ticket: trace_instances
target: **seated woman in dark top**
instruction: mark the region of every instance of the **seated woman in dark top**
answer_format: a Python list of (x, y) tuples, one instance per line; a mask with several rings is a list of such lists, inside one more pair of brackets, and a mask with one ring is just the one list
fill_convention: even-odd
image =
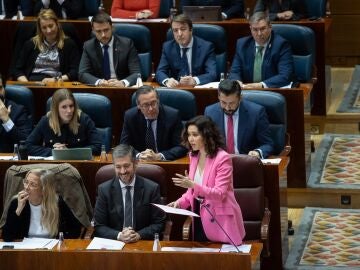
[(33, 169), (27, 173), (23, 181), (24, 185), (24, 189), (19, 192), (12, 200), (9, 207), (6, 222), (3, 228), (3, 239), (6, 241), (12, 241), (17, 239), (21, 239), (25, 237), (33, 237), (56, 238), (59, 232), (63, 232), (65, 238), (79, 238), (81, 230), (81, 225), (63, 199), (56, 194), (56, 182), (54, 174), (50, 171), (38, 169)]
[(91, 147), (93, 155), (99, 155), (101, 150), (102, 141), (101, 136), (90, 117), (79, 109), (76, 101), (72, 93), (67, 89), (58, 89), (52, 96), (50, 111), (44, 116), (41, 119), (26, 141), (29, 154), (39, 156), (52, 156), (52, 149), (58, 149), (84, 147)]
[(41, 10), (37, 19), (37, 34), (25, 43), (20, 54), (16, 62), (13, 75), (17, 81), (41, 81), (44, 83), (57, 81), (55, 80), (60, 79), (64, 81), (70, 81), (77, 80), (77, 75), (80, 56), (78, 48), (73, 40), (65, 36), (61, 26), (54, 12), (50, 9)]
[(264, 12), (267, 11), (269, 15), (270, 21), (280, 20), (284, 21), (289, 20), (299, 20), (306, 17), (305, 4), (300, 0), (257, 0), (257, 2), (254, 9), (254, 13), (260, 11)]

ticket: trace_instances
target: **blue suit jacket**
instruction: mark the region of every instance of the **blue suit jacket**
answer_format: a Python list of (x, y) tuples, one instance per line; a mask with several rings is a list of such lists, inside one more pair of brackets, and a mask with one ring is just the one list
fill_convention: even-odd
[[(287, 85), (294, 80), (294, 68), (292, 52), (290, 45), (287, 40), (283, 39), (281, 36), (276, 34), (272, 31), (271, 37), (266, 49), (263, 59), (262, 70), (262, 81), (269, 87), (279, 88)], [(255, 52), (255, 42), (252, 36), (248, 36), (237, 40), (236, 51), (231, 68), (229, 76), (229, 79), (239, 80), (245, 83), (253, 83), (253, 75)]]
[[(200, 38), (193, 36), (194, 40), (192, 50), (191, 68), (191, 72), (192, 76), (199, 78), (201, 84), (205, 84), (217, 80), (216, 65), (216, 59), (213, 44)], [(156, 72), (156, 78), (157, 82), (161, 84), (165, 79), (170, 78), (179, 79), (179, 74), (181, 67), (181, 60), (180, 47), (174, 39), (164, 43), (162, 51), (162, 55)]]
[(282, 0), (280, 4), (278, 0), (258, 0), (254, 8), (254, 13), (256, 12), (260, 12), (260, 11), (264, 12), (268, 11), (270, 20), (273, 21), (277, 20), (277, 13), (283, 12), (289, 10), (293, 11), (293, 16), (290, 20), (299, 20), (307, 16), (306, 13), (305, 8), (304, 1), (296, 0)]
[[(164, 105), (160, 105), (158, 118), (157, 119), (157, 130), (156, 139), (158, 151), (162, 153), (167, 160), (172, 160), (177, 159), (186, 155), (187, 149), (180, 144), (180, 136), (183, 127), (178, 110), (172, 108)], [(145, 136), (146, 132), (146, 120), (143, 114), (137, 107), (133, 107), (125, 112), (124, 121), (120, 142), (122, 144), (127, 144), (131, 145), (139, 152), (146, 150)]]
[[(253, 102), (242, 99), (239, 108), (238, 132), (237, 143), (239, 154), (248, 154), (249, 151), (256, 149), (261, 149), (264, 158), (267, 158), (273, 151), (273, 143), (270, 136), (269, 121), (264, 107)], [(224, 113), (218, 102), (205, 108), (205, 115), (210, 117), (217, 125), (224, 137), (226, 138), (224, 118)]]

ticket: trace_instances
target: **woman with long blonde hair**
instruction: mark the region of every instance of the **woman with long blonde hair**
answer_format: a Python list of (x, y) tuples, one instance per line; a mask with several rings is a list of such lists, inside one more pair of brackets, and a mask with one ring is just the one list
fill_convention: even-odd
[(13, 199), (10, 204), (8, 211), (6, 222), (3, 228), (3, 237), (5, 241), (12, 241), (17, 239), (21, 239), (25, 237), (41, 237), (52, 238), (56, 237), (61, 230), (66, 238), (78, 238), (81, 231), (81, 225), (64, 201), (56, 192), (56, 184), (55, 175), (51, 172), (47, 170), (37, 169), (32, 169), (26, 175), (23, 181), (24, 187)]

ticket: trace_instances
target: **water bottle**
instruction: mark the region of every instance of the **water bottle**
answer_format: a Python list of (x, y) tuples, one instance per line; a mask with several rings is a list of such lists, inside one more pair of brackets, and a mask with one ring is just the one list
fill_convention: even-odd
[(13, 159), (14, 160), (19, 160), (20, 154), (19, 156), (19, 151), (18, 144), (14, 144)]
[(60, 72), (58, 72), (56, 77), (57, 85), (61, 87), (64, 85), (64, 82), (62, 78), (62, 73)]
[(220, 82), (222, 82), (225, 78), (225, 74), (223, 73), (221, 73), (220, 76)]
[(137, 76), (136, 87), (140, 87), (143, 86), (142, 78), (140, 73), (138, 73)]
[(21, 139), (20, 144), (18, 148), (18, 159), (21, 160), (28, 160), (28, 150), (24, 140), (22, 140)]
[(58, 246), (57, 247), (58, 251), (59, 251), (63, 250), (65, 246), (64, 243), (64, 237), (63, 232), (59, 232)]
[(107, 155), (105, 146), (104, 143), (101, 147), (100, 161), (102, 162), (106, 162), (107, 160)]
[(153, 251), (161, 251), (161, 247), (159, 238), (159, 234), (157, 233), (156, 232), (154, 236)]
[(246, 8), (246, 10), (244, 14), (245, 19), (248, 20), (250, 19), (250, 8)]
[(23, 20), (24, 18), (24, 17), (21, 10), (21, 6), (19, 5), (18, 4), (17, 11), (17, 17), (16, 15), (17, 20)]

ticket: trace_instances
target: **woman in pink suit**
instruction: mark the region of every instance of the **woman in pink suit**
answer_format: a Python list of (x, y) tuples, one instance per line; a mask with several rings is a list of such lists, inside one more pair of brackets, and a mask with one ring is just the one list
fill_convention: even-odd
[(160, 0), (113, 0), (111, 10), (111, 16), (114, 18), (126, 18), (141, 19), (154, 18), (158, 18), (159, 14), (160, 6)]
[(213, 121), (209, 118), (205, 116), (197, 116), (186, 123), (183, 133), (183, 142), (190, 150), (190, 161), (189, 174), (186, 170), (184, 175), (176, 174), (176, 177), (172, 178), (175, 185), (184, 188), (188, 190), (177, 200), (169, 204), (169, 206), (185, 209), (191, 207), (191, 210), (200, 213), (201, 221), (198, 217), (193, 219), (193, 239), (197, 241), (210, 241), (227, 243), (231, 243), (228, 237), (224, 234), (219, 226), (213, 219), (205, 207), (206, 206), (215, 217), (234, 243), (237, 245), (241, 244), (245, 234), (241, 210), (235, 198), (233, 187), (232, 162), (229, 154), (223, 150), (224, 146), (223, 140)]

